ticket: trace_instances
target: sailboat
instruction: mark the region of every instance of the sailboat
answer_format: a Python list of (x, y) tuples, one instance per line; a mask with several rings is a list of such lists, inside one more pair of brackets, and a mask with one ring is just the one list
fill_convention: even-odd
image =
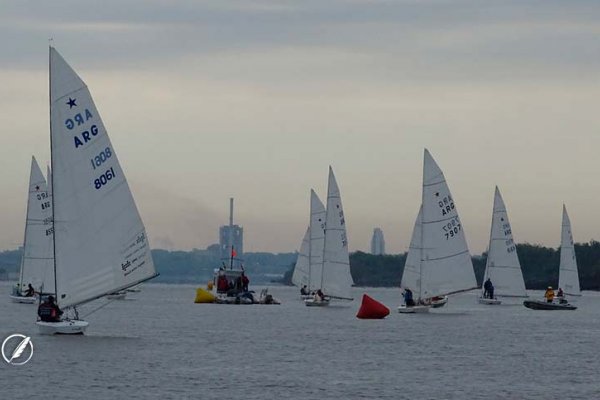
[(56, 301), (67, 317), (57, 322), (36, 321), (41, 334), (83, 334), (89, 323), (79, 318), (76, 307), (107, 295), (126, 289), (157, 276), (154, 266), (145, 229), (121, 166), (87, 86), (54, 48), (50, 46), (50, 134), (51, 138), (52, 204), (54, 227), (53, 243), (54, 255), (52, 268)]
[(571, 228), (570, 218), (569, 217), (565, 205), (563, 205), (562, 222), (560, 255), (559, 278), (559, 288), (563, 289), (564, 294), (572, 296), (581, 296), (577, 262)]
[[(304, 236), (292, 277), (292, 283), (299, 288), (306, 286), (307, 291), (311, 293), (319, 288), (321, 278), (323, 261), (323, 251), (325, 236), (325, 225), (326, 211), (324, 206), (314, 190), (311, 189), (310, 210), (310, 220), (309, 225)], [(302, 296), (303, 301), (313, 296), (312, 295), (306, 294)]]
[[(38, 293), (42, 291), (42, 284), (44, 280), (44, 274), (48, 271), (53, 259), (52, 220), (51, 202), (46, 181), (36, 159), (32, 156), (28, 192), (28, 196), (23, 248), (18, 286), (10, 297), (13, 302), (20, 303), (34, 304), (38, 299), (34, 296), (23, 296), (24, 289), (30, 284)], [(48, 287), (51, 283), (46, 284), (46, 290), (55, 290)]]
[(401, 305), (397, 310), (401, 313), (411, 313), (428, 312), (434, 305), (432, 301), (448, 295), (471, 290), (477, 287), (470, 254), (467, 245), (462, 225), (453, 199), (443, 173), (427, 149), (424, 150), (424, 158), (421, 208), (416, 220), (405, 268), (402, 279), (404, 288), (409, 288), (416, 297), (416, 305), (412, 306)]
[[(315, 287), (323, 293), (323, 297), (315, 295), (314, 298), (305, 300), (306, 306), (329, 306), (330, 299), (351, 300), (351, 288), (353, 282), (350, 270), (347, 235), (345, 221), (340, 192), (332, 168), (329, 167), (327, 206), (326, 206), (322, 263), (322, 271), (315, 271), (314, 275), (317, 280)], [(311, 282), (313, 274), (311, 271)]]
[(526, 289), (514, 239), (505, 204), (497, 186), (495, 190), (489, 246), (485, 272), (484, 275), (484, 282), (489, 278), (494, 288), (492, 296), (484, 296), (485, 291), (482, 286), (482, 294), (479, 299), (479, 303), (493, 305), (501, 304), (501, 300), (495, 297), (496, 295), (502, 297), (527, 297)]

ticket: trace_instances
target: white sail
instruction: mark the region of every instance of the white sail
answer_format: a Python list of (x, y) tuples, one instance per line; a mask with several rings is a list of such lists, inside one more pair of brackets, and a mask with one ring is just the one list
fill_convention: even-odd
[(309, 255), (310, 260), (309, 273), (309, 284), (308, 286), (311, 291), (316, 290), (320, 288), (323, 264), (323, 252), (325, 239), (326, 211), (325, 207), (313, 189), (311, 189), (311, 207), (310, 228), (310, 234), (309, 238), (310, 242)]
[(309, 249), (310, 243), (309, 239), (310, 233), (310, 228), (307, 228), (305, 235), (304, 235), (292, 276), (292, 283), (296, 286), (301, 288), (302, 287), (309, 284)]
[(321, 287), (325, 295), (347, 298), (351, 298), (351, 287), (353, 283), (350, 271), (348, 248), (348, 244), (345, 221), (339, 188), (332, 170), (330, 166), (329, 171), (325, 234), (325, 239), (323, 255), (323, 267)]
[(43, 290), (50, 293), (54, 293), (53, 266), (53, 252), (52, 219), (51, 201), (46, 181), (36, 159), (32, 156), (30, 177), (28, 191), (28, 198), (23, 248), (23, 255), (21, 260), (20, 287), (25, 288), (30, 283), (36, 291)]
[(58, 302), (61, 307), (73, 306), (135, 285), (156, 276), (146, 232), (118, 159), (89, 91), (86, 85), (55, 49), (50, 47), (50, 100), (51, 140), (55, 240), (55, 257), (56, 289)]
[(562, 223), (560, 256), (559, 277), (559, 287), (563, 289), (564, 293), (570, 295), (577, 296), (581, 296), (577, 264), (570, 220), (565, 206), (563, 205)]
[(422, 207), (420, 207), (414, 226), (411, 238), (409, 249), (406, 258), (401, 283), (401, 287), (410, 289), (416, 297), (420, 297), (421, 285), (421, 254), (422, 246), (421, 242), (422, 236), (421, 232), (422, 226)]
[(490, 279), (494, 287), (494, 295), (498, 296), (517, 297), (527, 297), (526, 289), (514, 239), (506, 208), (498, 187), (496, 187), (495, 191), (489, 247), (484, 280)]
[(423, 245), (421, 263), (422, 283), (421, 287), (422, 297), (427, 298), (475, 289), (477, 286), (470, 255), (465, 238), (464, 229), (458, 215), (454, 200), (447, 185), (444, 175), (428, 151), (425, 150), (424, 159), (422, 205), (423, 209), (422, 216), (422, 241)]

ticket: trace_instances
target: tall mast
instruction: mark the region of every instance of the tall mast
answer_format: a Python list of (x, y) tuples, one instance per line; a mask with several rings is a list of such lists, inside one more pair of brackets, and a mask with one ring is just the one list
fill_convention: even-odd
[[(424, 193), (425, 181), (424, 183), (425, 175), (425, 160), (424, 158), (423, 167), (422, 197), (421, 206), (421, 218), (419, 223), (420, 225), (420, 240), (419, 251), (420, 255), (419, 260), (419, 300), (421, 300), (422, 294), (422, 277), (423, 261), (424, 251), (423, 253), (424, 245), (423, 241), (424, 237), (424, 213), (425, 209), (424, 204), (425, 198)], [(427, 151), (427, 149), (424, 150)]]
[[(55, 298), (58, 304), (58, 295), (56, 259), (56, 224), (54, 216), (55, 212), (55, 203), (54, 205), (55, 192), (54, 188), (55, 180), (52, 176), (51, 183), (51, 190), (52, 194), (51, 198), (52, 218), (53, 240), (52, 238), (53, 246), (53, 260), (54, 276)], [(53, 47), (49, 46), (49, 111), (50, 133), (50, 163), (52, 173), (55, 169), (54, 162), (54, 158), (52, 144), (52, 111), (51, 82), (52, 78), (51, 61), (51, 53)]]
[(309, 242), (308, 263), (308, 289), (310, 293), (311, 281), (311, 273), (312, 251), (312, 217), (313, 219), (312, 211), (313, 213), (312, 206), (312, 192), (311, 190), (310, 204), (309, 211), (310, 209), (309, 215), (310, 213), (309, 224)]
[(233, 269), (234, 254), (233, 239), (233, 216), (234, 198), (230, 198), (230, 208), (229, 225), (228, 246), (230, 253), (230, 269)]
[[(23, 284), (23, 272), (25, 257), (25, 253), (27, 237), (27, 233), (28, 219), (29, 211), (30, 203), (29, 205), (30, 197), (30, 192), (31, 178), (28, 185), (27, 196), (26, 218), (26, 222), (24, 231), (24, 235), (21, 262), (20, 270), (19, 285), (19, 293), (21, 292)], [(33, 159), (32, 162), (33, 165)], [(31, 176), (31, 171), (30, 174)]]

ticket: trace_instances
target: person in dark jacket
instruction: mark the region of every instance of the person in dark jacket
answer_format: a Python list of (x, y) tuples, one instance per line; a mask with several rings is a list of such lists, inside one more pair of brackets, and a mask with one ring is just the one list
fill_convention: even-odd
[(494, 299), (493, 294), (494, 290), (493, 285), (489, 277), (484, 283), (484, 298)]
[(45, 302), (41, 303), (38, 309), (38, 315), (43, 322), (60, 322), (60, 317), (63, 313), (63, 312), (54, 301), (54, 297), (49, 295)]
[(241, 273), (242, 289), (245, 293), (246, 292), (248, 291), (249, 279), (245, 274), (245, 273), (243, 270)]
[(405, 288), (404, 291), (404, 299), (406, 307), (411, 307), (415, 306), (415, 301), (414, 303), (413, 295), (412, 291), (408, 288)]
[(33, 297), (35, 295), (35, 291), (30, 282), (28, 285), (27, 291), (26, 289), (25, 296), (28, 297)]

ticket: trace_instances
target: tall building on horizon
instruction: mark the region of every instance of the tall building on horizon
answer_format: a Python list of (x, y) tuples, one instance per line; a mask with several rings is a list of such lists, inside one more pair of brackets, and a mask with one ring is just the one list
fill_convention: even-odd
[(374, 229), (372, 238), (371, 243), (371, 253), (374, 255), (384, 255), (385, 253), (385, 242), (383, 233), (381, 229), (381, 228), (378, 228), (378, 227)]
[[(230, 212), (229, 225), (224, 225), (219, 228), (219, 241), (221, 258), (228, 261), (231, 257), (232, 245), (235, 252), (234, 259), (240, 259), (243, 255), (243, 227), (233, 224), (233, 213), (234, 199), (230, 197)], [(225, 264), (229, 266), (229, 261)]]

